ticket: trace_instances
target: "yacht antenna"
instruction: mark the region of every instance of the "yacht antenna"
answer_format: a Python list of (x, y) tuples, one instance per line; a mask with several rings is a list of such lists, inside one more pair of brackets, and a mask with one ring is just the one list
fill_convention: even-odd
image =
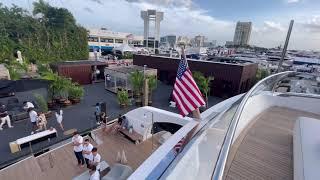
[(294, 24), (294, 20), (291, 20), (290, 23), (289, 28), (288, 30), (286, 39), (285, 44), (283, 48), (282, 55), (281, 54), (281, 59), (280, 59), (278, 67), (277, 72), (280, 72), (281, 70), (282, 65), (285, 57), (289, 41), (292, 30), (293, 24)]

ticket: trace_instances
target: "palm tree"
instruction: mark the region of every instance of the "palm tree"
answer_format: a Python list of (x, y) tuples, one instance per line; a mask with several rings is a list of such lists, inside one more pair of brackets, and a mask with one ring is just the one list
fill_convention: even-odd
[(210, 89), (210, 81), (214, 79), (215, 78), (211, 77), (206, 78), (201, 72), (196, 72), (198, 71), (194, 72), (193, 71), (193, 76), (196, 83), (199, 89), (204, 96), (206, 103), (206, 107), (208, 107), (208, 96)]
[(157, 80), (156, 76), (148, 76), (150, 77), (146, 77), (148, 78), (149, 94), (149, 103), (152, 104), (152, 94), (155, 89), (156, 89), (157, 85)]
[(130, 80), (133, 87), (133, 91), (134, 91), (136, 97), (136, 101), (139, 102), (141, 102), (141, 98), (140, 98), (143, 86), (143, 83), (144, 77), (143, 73), (137, 70), (136, 71), (131, 73)]

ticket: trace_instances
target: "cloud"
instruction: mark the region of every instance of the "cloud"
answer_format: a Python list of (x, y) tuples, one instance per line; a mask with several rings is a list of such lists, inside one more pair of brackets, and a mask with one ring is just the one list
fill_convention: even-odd
[(283, 32), (287, 29), (279, 22), (269, 21), (264, 21), (263, 26), (259, 27), (255, 26), (253, 26), (253, 32), (260, 33), (272, 33), (279, 32)]
[(145, 3), (159, 6), (166, 7), (181, 7), (190, 8), (194, 6), (195, 5), (192, 0), (126, 0), (127, 2), (136, 3)]
[(320, 33), (320, 15), (316, 15), (311, 18), (311, 19), (304, 23), (302, 23), (303, 27), (304, 27), (311, 32), (316, 33)]
[(94, 11), (88, 7), (86, 7), (82, 9), (84, 9), (84, 10), (90, 13), (94, 13)]
[(300, 0), (287, 0), (287, 3), (296, 3), (300, 2)]
[(265, 21), (264, 24), (264, 29), (267, 31), (271, 30), (272, 31), (285, 31), (285, 27), (284, 27), (278, 22), (269, 21)]
[(102, 5), (103, 3), (102, 4), (101, 0), (89, 0), (91, 1)]

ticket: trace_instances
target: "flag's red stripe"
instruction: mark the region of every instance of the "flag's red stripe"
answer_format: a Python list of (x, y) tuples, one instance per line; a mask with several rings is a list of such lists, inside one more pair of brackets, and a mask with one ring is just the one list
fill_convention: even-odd
[(201, 101), (199, 101), (201, 105), (204, 105), (205, 103), (202, 95), (199, 89), (195, 83), (193, 79), (191, 81), (190, 77), (193, 78), (191, 77), (193, 76), (188, 77), (190, 76), (185, 75), (187, 76), (183, 76), (187, 79), (188, 79), (188, 82), (193, 85), (194, 88), (195, 86), (195, 90), (198, 92), (198, 96), (200, 100)]
[[(174, 92), (173, 94), (175, 101), (177, 104), (180, 111), (180, 114), (181, 112), (184, 117), (186, 114), (188, 114), (189, 111), (188, 111), (183, 103), (183, 101), (179, 95), (178, 97), (178, 94), (176, 90), (174, 88)], [(176, 89), (176, 84), (175, 87)]]
[[(194, 99), (198, 102), (198, 105), (196, 106), (200, 106), (202, 103), (201, 99), (200, 99), (198, 94), (195, 94), (195, 91), (190, 88), (194, 88), (193, 89), (196, 87), (189, 87), (185, 81), (180, 81), (183, 85), (190, 93)], [(184, 78), (186, 78), (185, 75)], [(188, 82), (190, 83), (189, 80)]]
[(179, 110), (182, 115), (185, 116), (185, 114), (182, 109), (180, 104), (177, 100), (175, 95), (173, 95), (173, 98), (176, 103)]
[(185, 72), (187, 72), (189, 76), (186, 75), (185, 77), (187, 77), (189, 82), (193, 83), (192, 84), (201, 96), (202, 96), (202, 94), (195, 82), (193, 78), (192, 79), (192, 74), (190, 70), (188, 68), (187, 71)]
[[(178, 86), (180, 90), (183, 94), (186, 99), (184, 100), (187, 101), (188, 101), (194, 109), (192, 111), (198, 106), (194, 103), (193, 99), (191, 99), (191, 97), (186, 93), (186, 89), (185, 89), (182, 87), (181, 87), (179, 83), (175, 84)], [(178, 82), (182, 82), (184, 81), (180, 81)]]
[[(178, 92), (177, 89), (177, 87), (174, 89), (174, 90), (176, 94), (180, 100), (182, 104), (183, 107), (189, 112), (193, 111), (186, 105), (186, 104), (184, 100)], [(176, 85), (177, 86), (177, 82)]]

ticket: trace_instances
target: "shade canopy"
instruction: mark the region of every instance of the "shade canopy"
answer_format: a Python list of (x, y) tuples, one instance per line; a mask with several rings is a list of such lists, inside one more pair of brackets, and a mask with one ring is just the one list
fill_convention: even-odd
[(121, 53), (128, 52), (136, 52), (136, 50), (128, 45), (127, 44), (123, 44), (117, 47), (113, 47), (115, 48), (113, 50), (117, 51), (116, 50), (123, 52)]

